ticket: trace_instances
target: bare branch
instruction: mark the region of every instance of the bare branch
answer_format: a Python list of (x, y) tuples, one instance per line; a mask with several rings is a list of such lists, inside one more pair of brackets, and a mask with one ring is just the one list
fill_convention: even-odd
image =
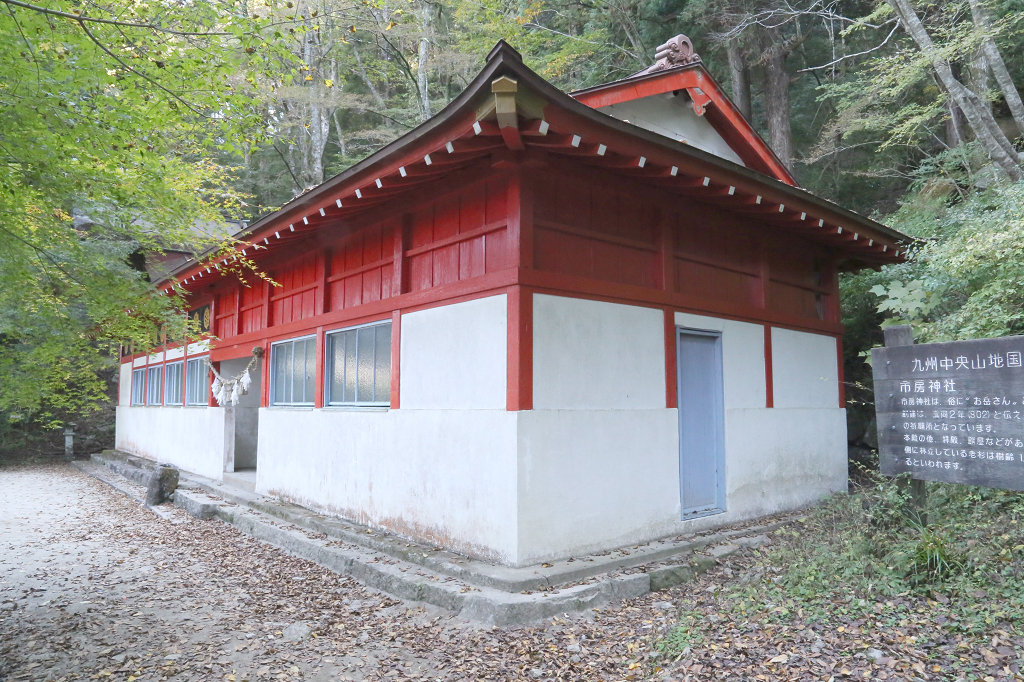
[(141, 28), (181, 36), (224, 36), (232, 34), (224, 32), (188, 32), (174, 30), (150, 23), (142, 23), (92, 17), (59, 11), (17, 0), (0, 0), (9, 6), (13, 6), (48, 15), (60, 17), (81, 23), (86, 22), (105, 24), (133, 28)]
[(796, 71), (799, 73), (824, 69), (839, 63), (845, 60), (869, 54), (885, 47), (889, 42), (900, 26), (900, 21), (897, 19), (895, 26), (882, 43), (865, 51), (843, 56), (828, 63), (820, 66), (803, 68)]

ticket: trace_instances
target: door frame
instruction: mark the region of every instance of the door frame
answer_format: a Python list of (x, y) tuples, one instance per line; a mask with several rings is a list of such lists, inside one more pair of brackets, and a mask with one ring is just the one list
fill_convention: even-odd
[[(724, 391), (722, 339), (723, 332), (719, 330), (698, 329), (676, 325), (675, 335), (676, 353), (677, 428), (679, 436), (678, 452), (680, 508), (681, 520), (687, 520), (726, 512), (725, 477)], [(685, 335), (711, 337), (715, 339), (714, 352), (716, 369), (712, 376), (714, 387), (713, 405), (714, 417), (717, 426), (714, 430), (715, 451), (713, 455), (716, 466), (714, 479), (715, 491), (715, 501), (712, 506), (705, 505), (688, 509), (683, 506), (683, 482), (682, 395), (683, 383), (682, 378), (683, 362), (681, 348), (681, 336)]]

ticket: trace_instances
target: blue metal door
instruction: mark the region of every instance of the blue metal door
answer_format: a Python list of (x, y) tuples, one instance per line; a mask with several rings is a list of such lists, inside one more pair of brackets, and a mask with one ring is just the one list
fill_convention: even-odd
[(724, 511), (723, 481), (724, 477), (724, 416), (722, 376), (721, 333), (677, 328), (677, 379), (680, 449), (680, 482), (682, 515), (684, 519)]

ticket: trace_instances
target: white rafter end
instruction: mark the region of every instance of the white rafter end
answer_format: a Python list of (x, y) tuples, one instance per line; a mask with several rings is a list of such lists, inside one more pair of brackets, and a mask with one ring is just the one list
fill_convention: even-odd
[(607, 150), (607, 149), (606, 145), (602, 144), (600, 144), (597, 151), (597, 155), (600, 156), (604, 156)]
[(450, 154), (454, 152), (454, 149), (453, 145), (451, 141), (450, 141), (448, 142), (447, 142), (445, 147), (448, 153)]
[(710, 183), (710, 177), (705, 176), (703, 180), (703, 186), (707, 187)]
[(473, 128), (474, 134), (479, 135), (482, 133), (482, 128), (479, 122), (478, 121), (473, 123)]
[(429, 165), (428, 166), (432, 164), (432, 162), (429, 154), (428, 154), (424, 156), (425, 165)]
[(541, 135), (546, 135), (549, 129), (549, 125), (546, 120), (542, 120), (539, 126), (538, 130)]
[(578, 148), (581, 141), (581, 137), (578, 135), (573, 135), (571, 142), (571, 146), (575, 148)]

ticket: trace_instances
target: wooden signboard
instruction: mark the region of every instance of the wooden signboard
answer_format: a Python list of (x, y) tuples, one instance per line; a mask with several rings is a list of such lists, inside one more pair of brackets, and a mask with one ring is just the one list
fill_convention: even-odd
[(189, 318), (199, 325), (199, 331), (202, 333), (206, 333), (210, 332), (211, 326), (211, 312), (210, 305), (206, 304), (198, 308), (189, 311)]
[(928, 344), (891, 346), (872, 349), (872, 358), (881, 473), (891, 476), (908, 473), (915, 479), (968, 484), (1024, 491), (1024, 336), (1002, 338)]

